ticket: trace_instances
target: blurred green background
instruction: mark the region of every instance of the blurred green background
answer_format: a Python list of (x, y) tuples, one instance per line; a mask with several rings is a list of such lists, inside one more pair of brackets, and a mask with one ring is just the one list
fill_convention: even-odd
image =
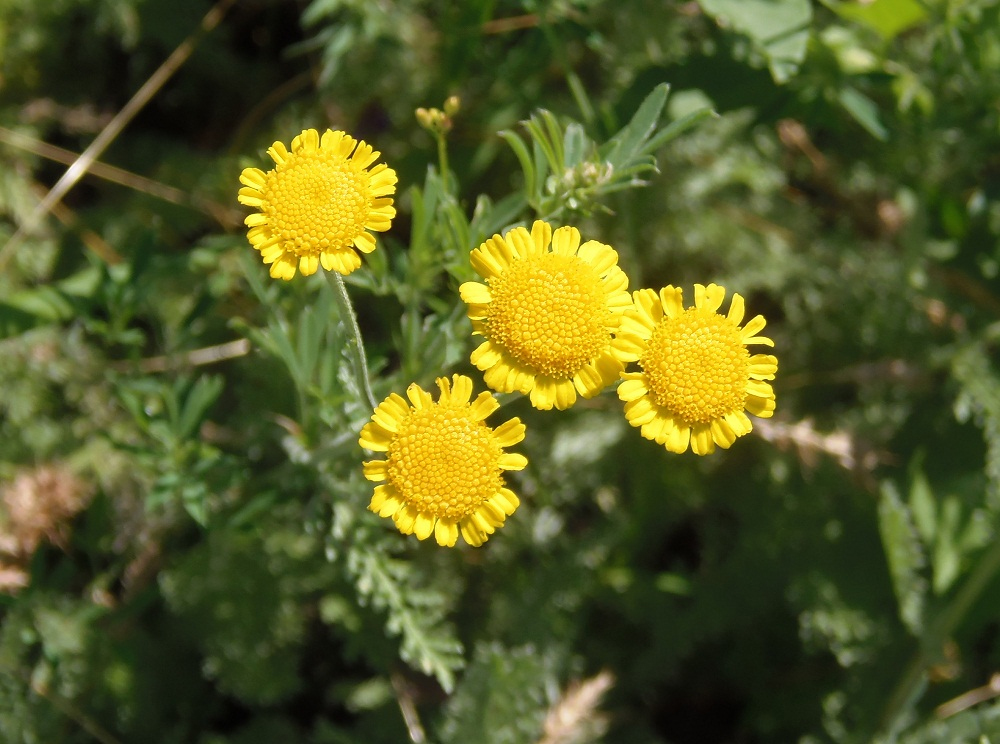
[[(463, 0), (240, 0), (216, 4), (217, 26), (197, 32), (212, 4), (199, 0), (0, 0), (0, 741), (16, 744), (346, 744), (350, 742), (703, 744), (1000, 743), (1000, 282), (1000, 4), (995, 0)], [(615, 247), (634, 288), (719, 282), (767, 317), (778, 357), (777, 414), (729, 449), (704, 458), (672, 455), (628, 427), (612, 390), (563, 412), (539, 412), (507, 395), (503, 413), (526, 421), (528, 468), (510, 479), (523, 505), (483, 548), (444, 549), (403, 536), (370, 512), (356, 435), (372, 411), (354, 385), (342, 328), (322, 277), (274, 282), (246, 240), (236, 193), (242, 167), (268, 167), (265, 148), (306, 128), (341, 128), (373, 144), (400, 176), (395, 224), (348, 282), (375, 372), (378, 398), (453, 372), (471, 374), (469, 325), (456, 287), (472, 276), (467, 253), (492, 233), (544, 216)], [(177, 48), (171, 71), (56, 207), (38, 210), (46, 193)], [(414, 116), (456, 94), (462, 101), (446, 139), (450, 173), (442, 174), (435, 138)]]

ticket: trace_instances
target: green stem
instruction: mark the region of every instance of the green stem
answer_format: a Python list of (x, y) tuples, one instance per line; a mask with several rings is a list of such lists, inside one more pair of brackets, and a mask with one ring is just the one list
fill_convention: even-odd
[(439, 166), (445, 189), (448, 193), (451, 193), (449, 184), (450, 176), (446, 140), (446, 133), (437, 130), (436, 135), (438, 154)]
[(921, 641), (921, 646), (910, 663), (891, 697), (882, 717), (881, 729), (886, 733), (889, 741), (894, 741), (900, 717), (918, 692), (926, 670), (975, 602), (1000, 569), (1000, 540), (996, 540), (980, 559), (970, 575), (953, 599), (938, 616), (926, 635)]
[(351, 358), (358, 387), (363, 391), (369, 403), (374, 410), (378, 405), (372, 390), (362, 335), (342, 275), (335, 271), (324, 271), (330, 285), (334, 291), (334, 297), (342, 319), (350, 328), (353, 338), (348, 340), (347, 349)]

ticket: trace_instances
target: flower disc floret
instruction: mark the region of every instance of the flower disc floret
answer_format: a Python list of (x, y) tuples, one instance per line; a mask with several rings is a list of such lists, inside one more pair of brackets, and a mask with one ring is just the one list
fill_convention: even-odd
[(365, 477), (382, 485), (376, 486), (369, 508), (383, 517), (390, 517), (402, 534), (415, 534), (421, 541), (433, 534), (440, 545), (455, 546), (459, 533), (468, 544), (479, 547), (516, 510), (520, 499), (504, 485), (503, 470), (521, 470), (528, 463), (524, 456), (503, 450), (523, 440), (525, 428), (517, 417), (494, 429), (483, 422), (499, 405), (494, 397), (485, 391), (470, 403), (473, 387), (471, 378), (455, 374), (450, 382), (446, 377), (436, 380), (441, 393), (437, 403), (415, 383), (407, 388), (407, 400), (393, 393), (376, 408), (370, 421), (362, 430), (359, 443), (367, 449), (386, 453), (386, 459), (364, 462)]
[(631, 306), (627, 277), (617, 264), (618, 255), (611, 247), (592, 240), (582, 244), (578, 229), (568, 226), (554, 230), (544, 221), (535, 221), (530, 232), (519, 226), (502, 237), (496, 234), (471, 253), (472, 266), (486, 283), (468, 282), (459, 287), (462, 299), (467, 303), (474, 334), (486, 339), (473, 353), (470, 361), (482, 371), (487, 385), (498, 391), (527, 393), (533, 406), (540, 409), (569, 408), (579, 395), (589, 399), (616, 380), (625, 366), (610, 343), (625, 310)]
[(770, 338), (757, 335), (767, 323), (759, 314), (741, 327), (745, 309), (743, 297), (734, 293), (727, 316), (717, 312), (725, 298), (725, 289), (715, 284), (695, 286), (695, 307), (683, 308), (682, 290), (669, 285), (659, 292), (647, 289), (634, 292), (634, 308), (626, 313), (614, 345), (630, 361), (637, 361), (641, 371), (624, 373), (617, 393), (624, 402), (627, 421), (640, 429), (643, 436), (664, 445), (668, 450), (680, 453), (689, 447), (697, 454), (710, 454), (717, 445), (727, 449), (737, 438), (753, 430), (745, 411), (763, 418), (772, 416), (776, 401), (772, 387), (765, 381), (774, 379), (778, 360), (772, 355), (750, 353), (747, 344), (774, 345)]
[(380, 154), (363, 141), (358, 141), (341, 131), (326, 130), (321, 137), (316, 129), (306, 129), (292, 140), (290, 150), (277, 141), (267, 151), (276, 166), (267, 172), (248, 167), (241, 174), (240, 203), (259, 209), (246, 218), (248, 240), (261, 254), (265, 264), (269, 264), (271, 277), (289, 280), (300, 270), (304, 276), (315, 273), (319, 266), (347, 275), (362, 264), (358, 252), (369, 253), (376, 248), (375, 240), (369, 231), (387, 231), (395, 214), (392, 197), (397, 179), (396, 173), (384, 164), (372, 165)]

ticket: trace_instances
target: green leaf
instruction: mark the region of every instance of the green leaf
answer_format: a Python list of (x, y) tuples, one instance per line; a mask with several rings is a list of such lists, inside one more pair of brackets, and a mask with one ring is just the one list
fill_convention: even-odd
[(641, 149), (641, 152), (651, 154), (667, 143), (675, 139), (682, 134), (700, 124), (704, 121), (711, 118), (718, 118), (718, 114), (710, 107), (704, 107), (688, 113), (666, 126), (649, 139)]
[(441, 726), (440, 739), (444, 744), (465, 744), (469, 742), (489, 742), (493, 744), (514, 744), (539, 741), (546, 706), (545, 689), (547, 684), (552, 684), (551, 675), (546, 668), (546, 657), (531, 646), (509, 649), (497, 643), (477, 645), (474, 657), (459, 687), (447, 703), (445, 719)]
[(913, 635), (920, 637), (923, 628), (924, 602), (926, 591), (926, 582), (921, 573), (925, 565), (924, 550), (912, 521), (910, 511), (902, 501), (894, 484), (887, 482), (882, 487), (878, 510), (880, 532), (899, 609), (900, 619)]
[(520, 163), (525, 180), (524, 191), (530, 198), (534, 198), (536, 190), (536, 175), (532, 159), (521, 137), (514, 132), (508, 131), (500, 131), (499, 136), (505, 140), (514, 152)]
[(854, 88), (849, 86), (841, 89), (838, 94), (838, 100), (847, 112), (867, 131), (879, 141), (887, 141), (889, 137), (888, 131), (882, 123), (879, 114), (877, 105), (869, 98)]
[(562, 155), (562, 135), (554, 116), (551, 112), (541, 109), (524, 123), (532, 139), (536, 169), (541, 173), (541, 160), (544, 156), (544, 162), (548, 170), (556, 175), (560, 175), (564, 169), (564, 163)]
[(447, 692), (452, 692), (455, 684), (455, 672), (464, 666), (463, 646), (456, 636), (454, 627), (444, 619), (447, 608), (447, 597), (443, 590), (418, 587), (412, 565), (393, 558), (375, 546), (354, 544), (348, 554), (348, 569), (354, 577), (357, 590), (363, 602), (368, 600), (378, 610), (387, 611), (386, 630), (392, 635), (401, 635), (400, 657), (405, 661), (426, 674), (433, 675)]
[(934, 544), (933, 563), (933, 589), (935, 594), (942, 595), (952, 586), (959, 575), (963, 556), (956, 542), (961, 520), (961, 504), (956, 497), (950, 495), (943, 499), (938, 516), (939, 521), (937, 539)]
[(842, 18), (860, 23), (874, 30), (886, 41), (890, 41), (901, 33), (922, 23), (929, 17), (925, 5), (917, 0), (876, 0), (867, 3), (857, 2), (839, 2), (832, 0), (823, 0), (825, 5), (830, 8)]
[(936, 536), (937, 524), (937, 509), (936, 502), (928, 481), (922, 470), (917, 469), (912, 478), (909, 495), (909, 506), (916, 527), (924, 544), (928, 545), (933, 544)]
[(629, 122), (599, 149), (599, 156), (617, 168), (627, 166), (643, 148), (642, 146), (654, 131), (666, 101), (670, 88), (669, 84), (661, 83), (645, 98)]
[(751, 38), (767, 59), (773, 79), (780, 84), (786, 82), (796, 74), (806, 55), (812, 18), (812, 8), (809, 0), (698, 0), (704, 11), (722, 24), (727, 25)]
[(208, 410), (222, 392), (224, 385), (223, 377), (217, 375), (208, 375), (199, 378), (191, 388), (184, 399), (176, 425), (176, 435), (179, 441), (183, 441), (193, 437), (204, 418)]

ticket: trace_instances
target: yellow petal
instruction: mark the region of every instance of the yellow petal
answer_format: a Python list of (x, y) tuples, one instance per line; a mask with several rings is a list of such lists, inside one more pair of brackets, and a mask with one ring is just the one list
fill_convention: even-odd
[(309, 255), (304, 255), (299, 258), (299, 270), (303, 276), (309, 276), (315, 273), (319, 266), (319, 258), (318, 254), (307, 254)]
[(415, 507), (410, 504), (406, 504), (403, 508), (397, 511), (394, 517), (394, 522), (398, 530), (402, 533), (407, 535), (413, 533), (416, 522), (419, 515)]
[(238, 200), (241, 204), (257, 208), (262, 207), (263, 201), (258, 190), (246, 187), (240, 189), (238, 193)]
[(647, 424), (657, 417), (658, 411), (654, 404), (650, 401), (648, 397), (645, 396), (631, 401), (626, 402), (624, 409), (626, 420), (633, 426), (639, 427)]
[(606, 385), (604, 380), (595, 364), (590, 364), (579, 371), (573, 378), (573, 383), (577, 391), (584, 398), (591, 398), (599, 394)]
[(410, 414), (410, 408), (407, 402), (403, 397), (396, 393), (392, 393), (378, 405), (387, 413), (400, 421)]
[(260, 249), (262, 258), (265, 264), (271, 264), (283, 255), (285, 249), (277, 242), (267, 245), (263, 244), (257, 247), (259, 251)]
[(491, 498), (491, 501), (507, 515), (513, 514), (520, 504), (519, 499), (514, 492), (506, 488), (501, 488), (498, 493)]
[(754, 377), (760, 379), (774, 379), (778, 364), (775, 356), (771, 355), (758, 354), (751, 356), (749, 363), (749, 374)]
[(599, 276), (603, 276), (612, 270), (612, 268), (617, 266), (618, 260), (618, 254), (611, 246), (592, 240), (583, 244), (578, 251), (578, 255), (583, 259), (592, 265)]
[(527, 465), (528, 461), (526, 457), (518, 453), (503, 453), (498, 459), (498, 466), (503, 470), (510, 470), (514, 471), (521, 470)]
[(376, 247), (376, 242), (374, 237), (370, 233), (362, 231), (353, 239), (353, 245), (359, 249), (362, 253), (370, 253), (374, 251)]
[[(643, 315), (648, 319), (650, 327), (655, 327), (662, 318), (666, 306), (654, 290), (648, 289), (638, 290), (633, 293), (633, 301), (637, 312)], [(673, 289), (668, 287), (661, 291), (661, 293), (667, 289)]]
[(489, 341), (485, 341), (473, 351), (470, 357), (470, 362), (480, 370), (484, 371), (494, 366), (500, 362), (502, 358), (502, 353)]
[(337, 150), (345, 134), (342, 130), (333, 131), (328, 128), (325, 130), (320, 139), (320, 147), (321, 149), (334, 151)]
[(746, 389), (747, 395), (762, 398), (774, 398), (773, 388), (766, 382), (751, 379), (747, 381)]
[(753, 396), (748, 396), (745, 405), (746, 410), (752, 414), (761, 418), (771, 418), (776, 406), (774, 398), (761, 398)]
[(669, 428), (665, 444), (666, 450), (679, 454), (684, 453), (688, 447), (691, 434), (691, 428), (687, 425), (677, 421), (676, 419), (672, 421), (673, 426)]
[(383, 460), (363, 461), (363, 476), (370, 481), (379, 482), (386, 480), (387, 476), (387, 463)]
[(488, 392), (481, 392), (470, 406), (470, 414), (474, 420), (483, 421), (499, 408), (500, 404), (493, 395)]
[(663, 415), (659, 415), (654, 417), (641, 427), (641, 433), (643, 437), (655, 441), (659, 444), (664, 444), (672, 427), (672, 419)]
[(531, 233), (532, 248), (530, 255), (540, 254), (545, 252), (549, 246), (552, 236), (552, 229), (550, 224), (541, 220), (537, 220), (532, 224)]
[(558, 391), (556, 382), (550, 378), (542, 376), (536, 376), (534, 384), (530, 391), (529, 399), (532, 406), (540, 410), (551, 410), (554, 405), (556, 405)]
[(455, 374), (452, 379), (452, 387), (451, 400), (453, 404), (460, 405), (467, 405), (470, 401), (473, 390), (473, 383), (471, 378), (463, 375)]
[(620, 399), (626, 402), (636, 400), (644, 396), (649, 392), (647, 386), (645, 376), (639, 372), (637, 377), (626, 379), (619, 385), (617, 392)]
[(444, 377), (440, 377), (435, 380), (440, 392), (439, 397), (439, 403), (445, 405), (450, 402), (451, 394), (451, 381)]
[[(660, 304), (663, 313), (672, 318), (677, 317), (684, 312), (683, 301), (683, 289), (672, 285), (668, 285), (660, 290), (659, 297)], [(658, 321), (659, 317), (654, 319)]]
[(528, 258), (542, 251), (536, 251), (535, 243), (530, 233), (523, 227), (518, 227), (508, 232), (505, 236), (505, 241), (512, 251), (515, 257), (523, 259)]
[(403, 501), (396, 492), (385, 489), (385, 499), (378, 508), (377, 512), (380, 517), (385, 518), (393, 518), (395, 524), (395, 517), (403, 507)]
[(362, 140), (358, 142), (357, 146), (350, 159), (361, 169), (365, 169), (379, 158), (380, 152), (376, 151), (369, 145)]
[(627, 292), (628, 284), (628, 276), (622, 271), (616, 267), (607, 275), (603, 282), (608, 293), (607, 306), (614, 312), (620, 312), (633, 308), (632, 296)]
[(722, 287), (713, 283), (706, 287), (699, 284), (695, 284), (696, 303), (696, 307), (708, 310), (711, 312), (717, 312), (725, 297), (726, 290)]
[(484, 505), (469, 517), (474, 525), (484, 536), (484, 541), (486, 536), (494, 533), (496, 525), (492, 522), (487, 512), (485, 513)]
[(524, 440), (526, 428), (519, 418), (514, 418), (505, 422), (492, 431), (497, 442), (501, 447), (506, 448), (513, 446)]
[(488, 501), (484, 501), (473, 515), (474, 519), (479, 526), (491, 534), (494, 532), (496, 527), (500, 527), (504, 524), (506, 517), (505, 513), (495, 505)]
[(637, 361), (645, 351), (647, 347), (646, 340), (636, 335), (621, 333), (618, 333), (612, 341), (611, 348), (618, 358), (625, 362), (632, 361)]
[(476, 526), (471, 517), (467, 517), (460, 522), (460, 532), (466, 543), (473, 547), (479, 547), (487, 540), (487, 535)]
[(286, 252), (283, 256), (271, 264), (269, 272), (272, 278), (279, 278), (287, 281), (292, 279), (295, 275), (296, 271), (296, 259), (294, 255)]
[(710, 423), (710, 428), (713, 441), (722, 448), (727, 449), (735, 442), (737, 435), (725, 419), (715, 419)]
[(432, 396), (415, 383), (411, 383), (407, 388), (406, 393), (407, 397), (410, 401), (414, 409), (418, 410), (430, 407), (433, 403)]
[(713, 440), (711, 428), (708, 424), (703, 424), (699, 423), (692, 426), (691, 441), (691, 448), (694, 453), (698, 455), (708, 455), (715, 451), (715, 444)]
[(392, 439), (392, 435), (377, 424), (369, 423), (364, 426), (360, 434), (359, 441), (360, 446), (371, 451), (383, 452), (387, 451)]
[(384, 485), (375, 488), (368, 508), (373, 512), (379, 513), (388, 498), (392, 496), (395, 492), (390, 486)]
[(477, 304), (488, 305), (492, 300), (492, 296), (488, 287), (483, 284), (476, 282), (466, 282), (459, 286), (459, 291), (461, 299), (468, 304)]
[[(557, 380), (555, 383), (556, 400), (555, 405), (558, 410), (565, 410), (571, 407), (576, 401), (577, 395), (574, 383), (570, 380)], [(536, 385), (538, 379), (536, 376)]]
[(277, 165), (283, 164), (289, 158), (289, 153), (284, 144), (280, 142), (274, 142), (270, 148), (268, 148), (267, 153)]
[(263, 188), (266, 184), (266, 175), (262, 170), (252, 167), (243, 169), (239, 181), (245, 186), (259, 190)]
[(761, 315), (757, 315), (749, 321), (747, 323), (741, 330), (741, 338), (745, 344), (747, 339), (754, 336), (766, 326), (766, 319)]
[(458, 534), (457, 524), (453, 521), (442, 518), (439, 518), (435, 526), (435, 537), (436, 541), (440, 546), (447, 547), (453, 547), (456, 545)]
[(648, 340), (651, 336), (657, 324), (648, 316), (644, 313), (628, 312), (621, 318), (618, 329), (616, 333), (632, 335), (644, 340)]
[(553, 253), (563, 255), (571, 255), (575, 254), (580, 245), (581, 235), (577, 228), (570, 226), (565, 226), (559, 228), (552, 233), (551, 244)]
[(372, 421), (387, 432), (392, 433), (397, 433), (401, 419), (395, 413), (395, 411), (388, 407), (384, 407), (384, 403), (378, 406), (373, 412), (371, 419)]
[(743, 411), (736, 411), (725, 415), (725, 419), (734, 432), (737, 437), (742, 436), (752, 431), (752, 424), (750, 420)]
[(434, 516), (423, 512), (419, 512), (414, 523), (414, 533), (419, 540), (425, 540), (433, 533), (436, 520)]
[(508, 373), (511, 371), (507, 364), (500, 362), (489, 368), (484, 371), (484, 381), (488, 387), (499, 392), (509, 393), (515, 390), (511, 387), (507, 387)]
[(731, 322), (736, 325), (739, 326), (743, 319), (745, 312), (745, 304), (744, 299), (739, 293), (734, 293), (731, 300), (731, 303), (727, 318)]
[(512, 365), (507, 372), (507, 385), (509, 391), (517, 391), (523, 394), (528, 394), (531, 390), (535, 383), (536, 376), (520, 367)]

